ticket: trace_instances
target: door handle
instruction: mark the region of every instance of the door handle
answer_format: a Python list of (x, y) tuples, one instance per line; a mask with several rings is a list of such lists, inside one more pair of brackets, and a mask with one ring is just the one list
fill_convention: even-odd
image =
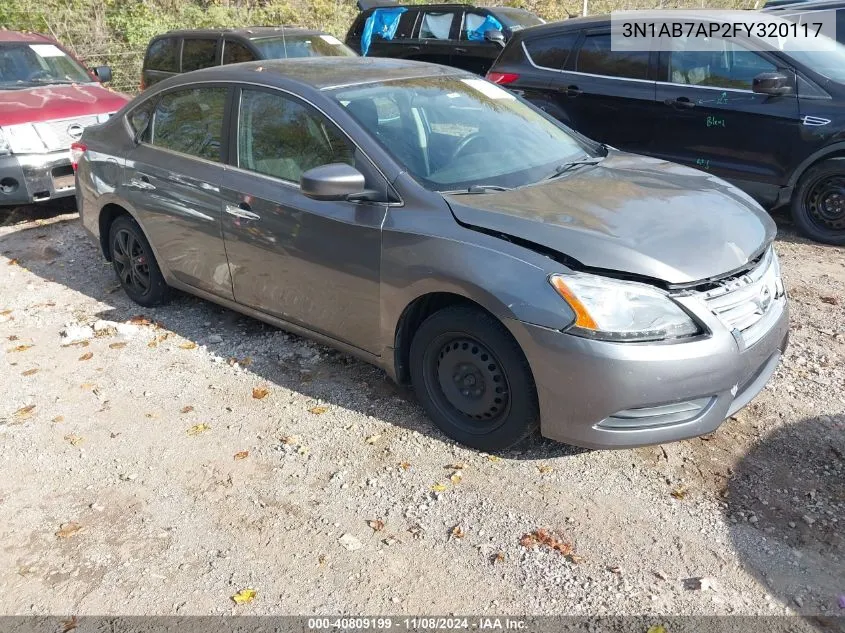
[(467, 51), (467, 49), (465, 48), (459, 47), (454, 49), (454, 52), (459, 53), (466, 53)]
[(225, 206), (225, 210), (227, 214), (244, 219), (253, 220), (260, 220), (260, 216), (257, 214), (251, 211), (249, 205), (245, 203), (242, 203), (238, 206), (226, 204)]
[(405, 48), (409, 51), (417, 52), (421, 50), (421, 47), (419, 46), (410, 46)]
[(695, 103), (686, 97), (679, 97), (675, 99), (668, 98), (664, 100), (665, 104), (678, 109), (690, 109), (695, 107)]
[(564, 88), (560, 88), (560, 91), (565, 93), (566, 96), (571, 97), (577, 97), (584, 92), (574, 85), (571, 85)]

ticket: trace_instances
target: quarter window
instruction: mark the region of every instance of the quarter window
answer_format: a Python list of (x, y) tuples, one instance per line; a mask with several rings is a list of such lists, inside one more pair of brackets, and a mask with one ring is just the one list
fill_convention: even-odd
[(127, 119), (135, 137), (141, 140), (148, 140), (150, 128), (149, 124), (155, 103), (153, 99), (150, 99), (133, 110), (127, 115)]
[(290, 98), (275, 93), (247, 89), (242, 92), (239, 117), (238, 136), (238, 163), (239, 167), (284, 180), (298, 183), (303, 172), (315, 167), (331, 163), (340, 163), (354, 164), (354, 147), (336, 126), (312, 108)]
[(247, 62), (255, 60), (255, 57), (251, 51), (245, 46), (239, 43), (226, 40), (223, 53), (223, 65), (227, 64)]
[(453, 12), (427, 12), (423, 14), (420, 30), (420, 39), (426, 39), (449, 40), (452, 25), (455, 15)]
[(162, 38), (152, 43), (149, 48), (147, 53), (146, 68), (152, 70), (171, 72), (178, 72), (177, 53), (178, 40), (174, 38)]
[(182, 54), (182, 72), (187, 72), (217, 65), (216, 64), (216, 40), (210, 39), (195, 39), (191, 38), (184, 40)]
[(154, 112), (151, 143), (156, 146), (213, 161), (221, 161), (223, 121), (228, 88), (199, 88), (171, 92), (163, 95)]
[(690, 44), (690, 39), (674, 40), (669, 56), (668, 73), (666, 80), (672, 83), (735, 89), (751, 90), (754, 77), (763, 72), (773, 72), (777, 70), (775, 66), (756, 53), (748, 50), (730, 41), (718, 38), (711, 38), (704, 40), (697, 38), (694, 44), (695, 50), (685, 50)]
[(532, 40), (523, 42), (527, 51), (535, 65), (555, 70), (563, 70), (571, 51), (574, 47), (579, 36), (578, 31), (557, 36)]
[(648, 74), (649, 57), (650, 53), (646, 51), (611, 51), (611, 34), (588, 35), (577, 56), (575, 70), (580, 72), (615, 77), (646, 79)]

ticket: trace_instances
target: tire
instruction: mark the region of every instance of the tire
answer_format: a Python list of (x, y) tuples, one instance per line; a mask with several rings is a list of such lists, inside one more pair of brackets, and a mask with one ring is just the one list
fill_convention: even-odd
[(791, 206), (791, 218), (802, 235), (818, 242), (835, 245), (845, 245), (845, 159), (829, 159), (811, 167), (802, 175), (792, 197)]
[(534, 432), (539, 424), (539, 409), (535, 385), (529, 365), (521, 349), (503, 325), (486, 312), (467, 306), (452, 306), (434, 313), (423, 322), (414, 335), (410, 350), (410, 371), (412, 384), (419, 400), (431, 420), (448, 436), (465, 445), (484, 451), (500, 451), (513, 446)]
[(109, 246), (114, 270), (126, 294), (135, 302), (147, 308), (165, 303), (169, 297), (169, 289), (160, 270), (150, 245), (136, 221), (128, 215), (123, 215), (115, 219), (109, 230)]

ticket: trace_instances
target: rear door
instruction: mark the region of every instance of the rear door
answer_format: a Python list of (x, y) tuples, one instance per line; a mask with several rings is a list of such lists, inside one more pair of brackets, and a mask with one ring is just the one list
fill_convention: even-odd
[(462, 11), (451, 9), (438, 8), (437, 10), (421, 10), (417, 26), (419, 39), (422, 44), (422, 54), (417, 58), (432, 63), (447, 65), (452, 65), (453, 55), (453, 50), (457, 45), (457, 41)]
[(459, 18), (458, 40), (451, 58), (451, 65), (483, 76), (490, 68), (503, 49), (500, 45), (483, 39), (483, 32), (479, 30), (488, 18), (488, 13), (480, 10), (468, 10), (461, 11)]
[(572, 126), (590, 138), (619, 148), (636, 152), (646, 152), (654, 129), (656, 83), (650, 76), (650, 66), (653, 56), (656, 63), (656, 53), (640, 51), (611, 51), (611, 34), (608, 30), (586, 31), (575, 54), (570, 54), (564, 71), (554, 77), (553, 87), (559, 105), (566, 113)]
[(219, 65), (219, 37), (202, 37), (186, 36), (183, 40), (181, 58), (181, 71), (183, 73)]
[(142, 73), (142, 89), (150, 86), (179, 72), (180, 38), (173, 35), (173, 37), (163, 37), (153, 40), (148, 47), (144, 61)]
[(225, 175), (226, 149), (223, 130), (228, 128), (225, 114), (230, 88), (224, 85), (204, 85), (200, 88), (183, 87), (166, 92), (158, 98), (152, 111), (152, 121), (145, 127), (135, 124), (145, 131), (140, 143), (128, 154), (124, 174), (125, 195), (136, 212), (161, 263), (180, 281), (193, 287), (229, 299), (233, 298), (231, 280), (222, 237), (221, 220), (223, 202), (219, 186)]
[[(712, 172), (737, 184), (761, 198), (772, 195), (776, 186), (786, 184), (794, 164), (795, 148), (801, 145), (802, 128), (798, 99), (794, 85), (795, 73), (774, 57), (748, 49), (739, 41), (714, 38), (704, 43), (697, 37), (695, 42), (685, 39), (672, 40), (672, 49), (661, 54), (660, 79), (657, 85), (657, 101), (664, 113), (650, 149), (654, 155)], [(771, 96), (752, 92), (752, 80), (757, 74), (777, 71), (784, 73), (793, 80), (793, 95)]]
[[(367, 56), (380, 57), (389, 57), (411, 59), (418, 59), (422, 52), (422, 44), (418, 37), (417, 22), (419, 18), (419, 11), (412, 8), (401, 14), (394, 37), (389, 41), (376, 36), (372, 38)], [(355, 50), (360, 50), (360, 42)]]

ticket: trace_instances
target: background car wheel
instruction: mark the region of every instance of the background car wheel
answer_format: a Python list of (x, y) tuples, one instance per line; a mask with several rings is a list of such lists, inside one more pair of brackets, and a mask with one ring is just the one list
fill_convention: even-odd
[(113, 267), (120, 282), (127, 295), (138, 304), (149, 307), (164, 303), (169, 295), (169, 290), (148, 242), (135, 220), (128, 216), (120, 216), (113, 222), (110, 229), (109, 240)]
[(428, 415), (444, 433), (463, 444), (484, 451), (502, 450), (512, 446), (531, 434), (539, 425), (539, 409), (534, 381), (527, 361), (519, 346), (506, 329), (494, 318), (481, 310), (465, 306), (455, 306), (440, 310), (426, 319), (414, 335), (410, 351), (410, 370), (413, 387)]
[(809, 168), (801, 178), (792, 198), (791, 213), (793, 221), (802, 235), (819, 242), (836, 245), (845, 245), (845, 160), (831, 159)]

